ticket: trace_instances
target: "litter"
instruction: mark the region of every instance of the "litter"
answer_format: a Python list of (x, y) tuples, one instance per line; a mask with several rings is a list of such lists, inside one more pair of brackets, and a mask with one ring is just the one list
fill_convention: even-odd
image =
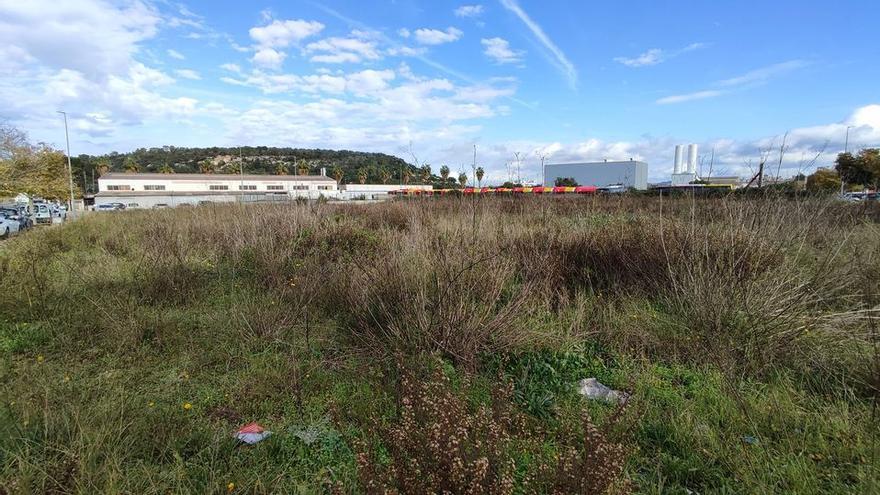
[(595, 378), (585, 378), (578, 383), (579, 387), (579, 393), (590, 399), (594, 399), (603, 400), (610, 403), (625, 403), (631, 395), (622, 391), (614, 390), (602, 384)]
[(240, 428), (235, 435), (238, 440), (246, 444), (251, 445), (255, 444), (270, 436), (273, 432), (265, 430), (262, 426), (255, 422), (252, 422)]

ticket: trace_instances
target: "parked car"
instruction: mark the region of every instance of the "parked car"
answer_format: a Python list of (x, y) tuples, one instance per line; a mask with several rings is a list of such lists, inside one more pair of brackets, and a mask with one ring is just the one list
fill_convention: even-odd
[(52, 222), (52, 215), (49, 204), (43, 203), (36, 203), (33, 205), (33, 209), (34, 213), (33, 216), (35, 223), (45, 223), (47, 224)]
[(19, 209), (13, 208), (2, 208), (0, 211), (0, 215), (2, 215), (9, 219), (18, 223), (18, 231), (24, 231), (29, 229), (32, 225), (32, 221), (24, 212)]
[(100, 212), (113, 211), (117, 211), (118, 208), (111, 203), (105, 203), (107, 204), (102, 204), (98, 205), (95, 207), (95, 211)]
[(5, 239), (19, 232), (19, 223), (17, 220), (13, 220), (0, 212), (0, 238)]

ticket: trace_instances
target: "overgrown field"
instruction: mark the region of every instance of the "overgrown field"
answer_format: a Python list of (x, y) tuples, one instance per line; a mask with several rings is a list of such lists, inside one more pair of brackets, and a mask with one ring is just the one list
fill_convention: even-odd
[[(232, 205), (91, 215), (63, 226), (33, 231), (0, 245), (0, 493), (627, 493), (879, 493), (876, 403), (880, 377), (876, 334), (880, 291), (880, 211), (870, 205), (846, 205), (818, 199), (734, 198), (468, 198), (405, 200), (375, 205)], [(632, 395), (624, 405), (586, 399), (577, 394), (577, 381), (591, 377)], [(255, 446), (238, 446), (232, 432), (253, 420), (275, 433)]]

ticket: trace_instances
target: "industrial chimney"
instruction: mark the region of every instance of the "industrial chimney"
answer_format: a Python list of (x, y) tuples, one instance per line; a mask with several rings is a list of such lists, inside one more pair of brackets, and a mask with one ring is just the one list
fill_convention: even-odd
[(688, 147), (688, 152), (687, 173), (692, 174), (696, 174), (698, 148), (698, 144), (690, 144)]
[(683, 145), (676, 145), (675, 148), (674, 172), (674, 174), (679, 174), (683, 172), (682, 168), (683, 152)]

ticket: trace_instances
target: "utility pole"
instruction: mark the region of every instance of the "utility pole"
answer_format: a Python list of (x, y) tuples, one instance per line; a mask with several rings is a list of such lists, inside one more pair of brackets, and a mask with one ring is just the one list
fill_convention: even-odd
[(514, 152), (515, 158), (516, 158), (517, 168), (517, 183), (521, 184), (522, 183), (521, 178), (521, 169), (520, 152)]
[(476, 144), (474, 144), (473, 147), (473, 153), (472, 172), (472, 181), (477, 179), (476, 178)]
[(845, 147), (845, 153), (848, 153), (848, 139), (849, 131), (853, 126), (852, 127), (851, 125), (846, 127)]
[(72, 172), (72, 168), (70, 152), (69, 135), (68, 130), (67, 119), (67, 115), (65, 111), (56, 111), (64, 116), (64, 121), (67, 155), (69, 177), (70, 199), (70, 209), (68, 213), (72, 216), (75, 216), (74, 209), (74, 190)]
[(244, 176), (244, 165), (242, 152), (242, 148), (239, 146), (240, 162), (240, 184), (239, 193), (242, 204), (244, 203), (244, 190), (243, 186)]

